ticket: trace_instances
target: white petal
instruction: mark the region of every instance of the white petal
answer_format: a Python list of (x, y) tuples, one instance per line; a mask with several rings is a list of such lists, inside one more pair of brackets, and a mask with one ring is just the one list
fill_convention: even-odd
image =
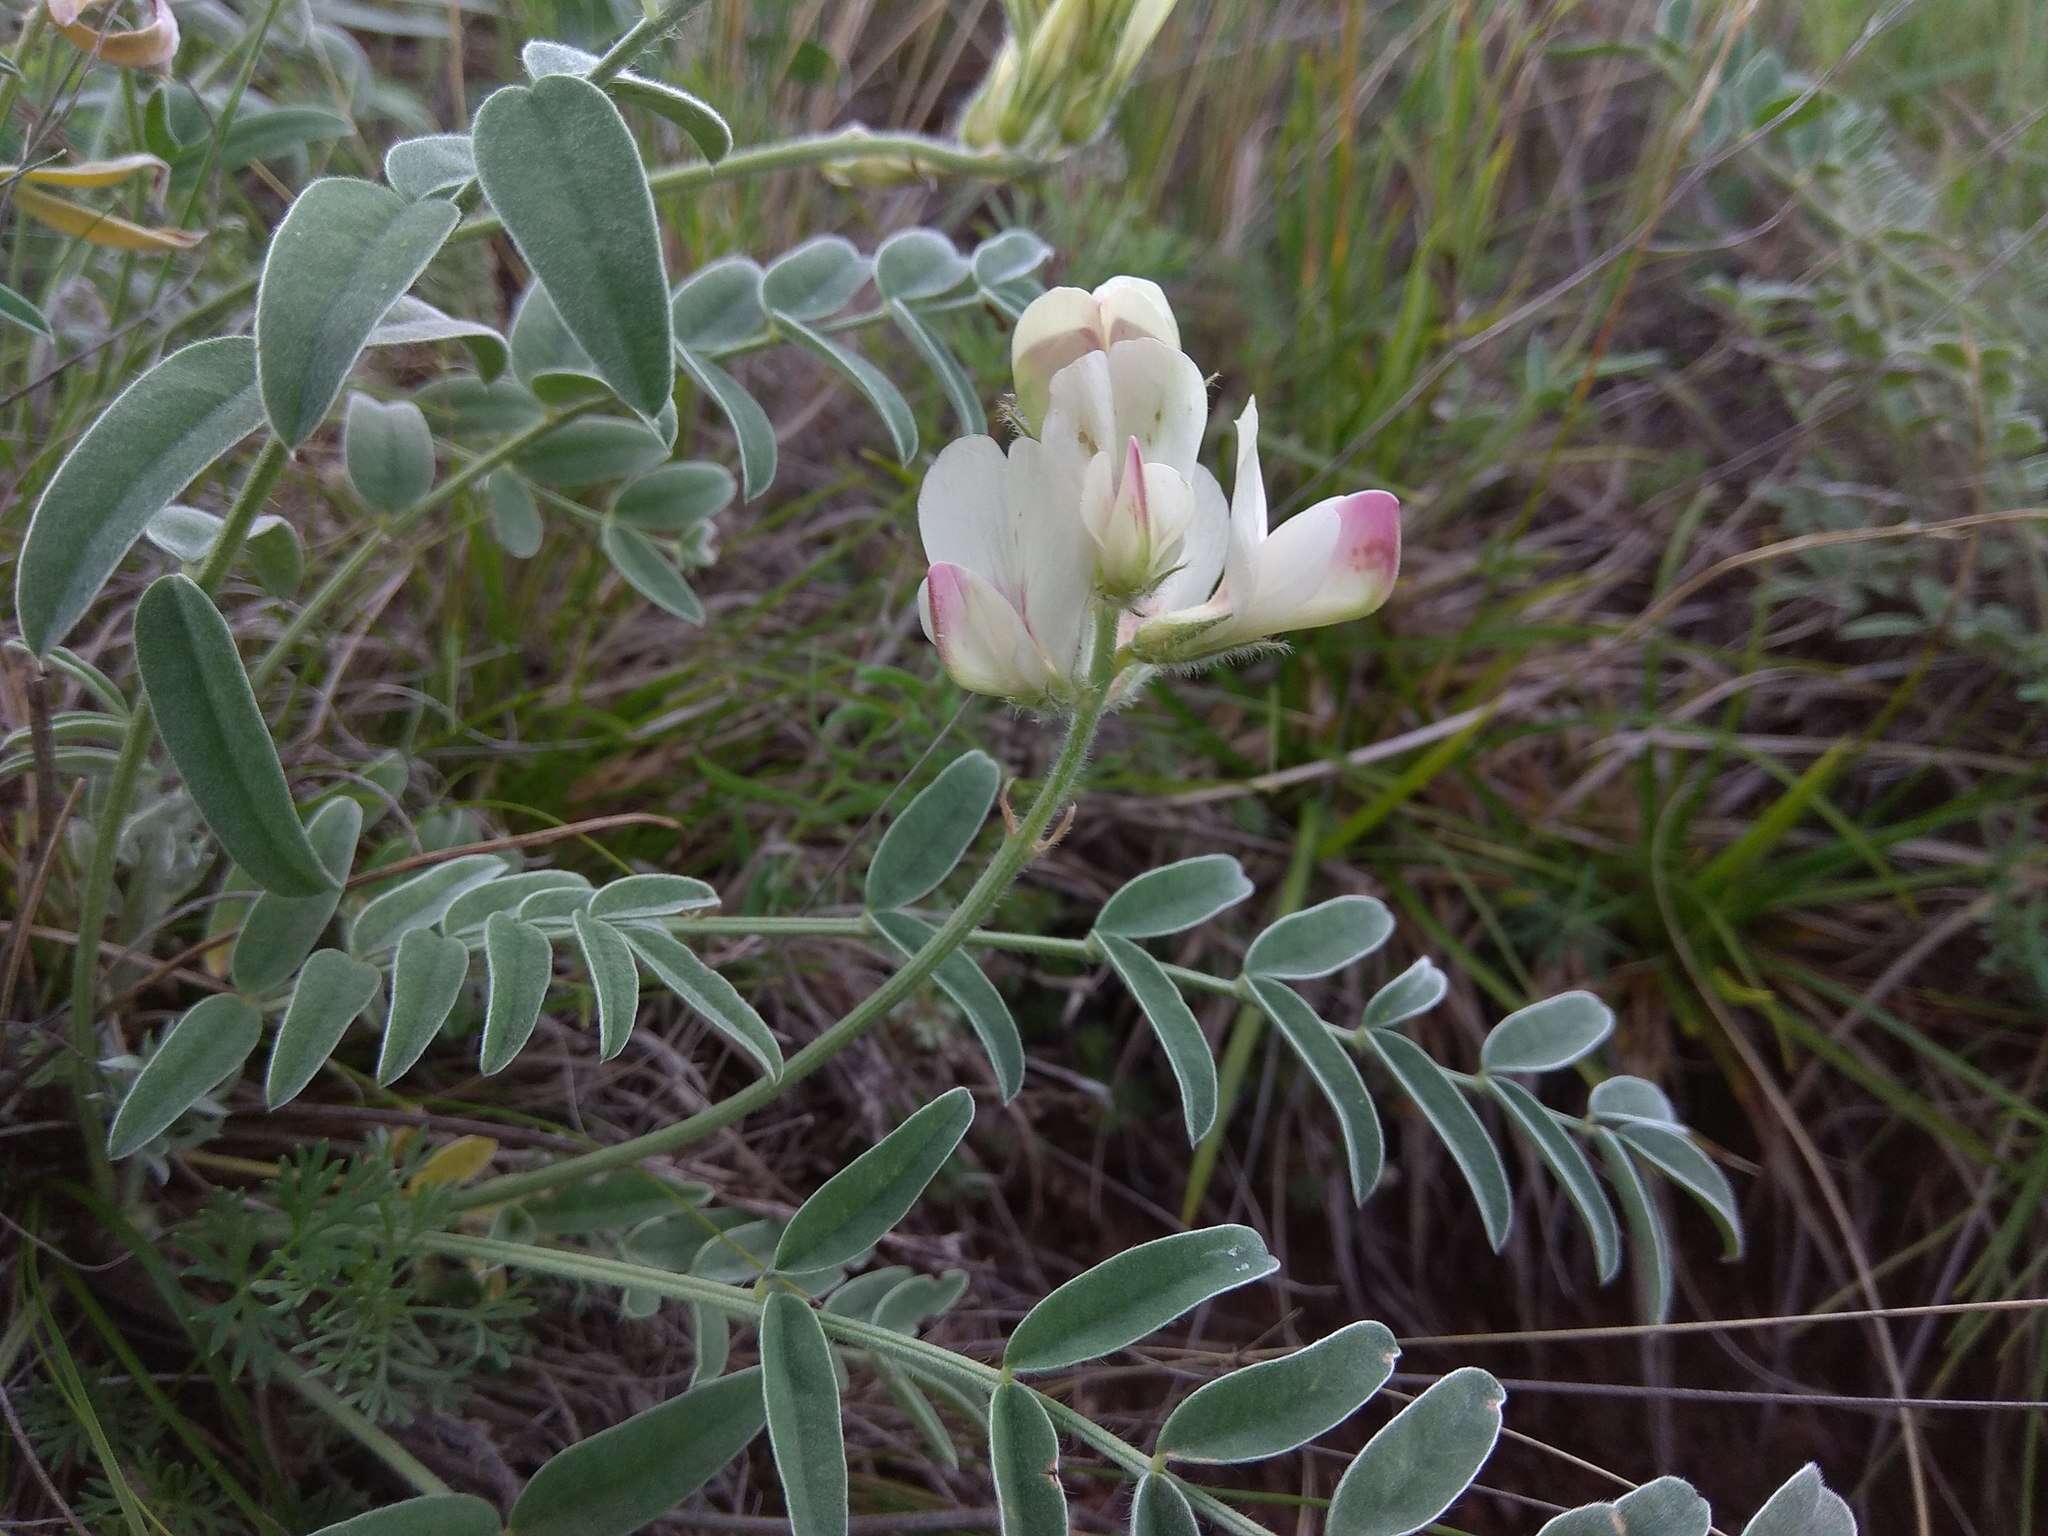
[(1107, 355), (1098, 351), (1081, 356), (1060, 370), (1051, 380), (1040, 440), (1057, 454), (1075, 455), (1082, 464), (1096, 454), (1119, 448), (1122, 440), (1117, 429), (1117, 410)]
[(1207, 393), (1202, 374), (1193, 361), (1174, 348), (1156, 340), (1145, 338), (1115, 343), (1107, 353), (1116, 440), (1137, 437), (1145, 461), (1167, 464), (1189, 478), (1197, 462), (1208, 413)]
[(948, 672), (959, 686), (973, 692), (1028, 701), (1043, 697), (1053, 685), (1053, 672), (1012, 606), (993, 586), (972, 572), (951, 564), (934, 564), (927, 579), (925, 603), (931, 635)]
[(1327, 625), (1362, 617), (1384, 604), (1398, 569), (1400, 546), (1398, 501), (1385, 491), (1369, 491), (1320, 502), (1277, 528), (1261, 550), (1256, 597), (1240, 607), (1229, 628), (1245, 638)]
[(1128, 276), (1116, 276), (1095, 289), (1093, 297), (1100, 311), (1100, 329), (1107, 345), (1139, 337), (1153, 337), (1178, 351), (1180, 343), (1178, 326), (1164, 292), (1156, 282)]
[(1230, 506), (1230, 536), (1225, 566), (1225, 586), (1236, 602), (1248, 601), (1255, 590), (1258, 552), (1267, 537), (1268, 517), (1257, 446), (1258, 420), (1256, 400), (1251, 398), (1237, 421), (1238, 453), (1234, 494)]
[(991, 437), (977, 436), (958, 439), (941, 451), (924, 479), (918, 497), (918, 521), (927, 563), (959, 565), (1000, 580), (1008, 536), (1004, 513), (1007, 467), (1003, 450)]
[(1214, 476), (1206, 468), (1198, 466), (1193, 480), (1191, 512), (1178, 555), (1179, 565), (1155, 590), (1143, 608), (1148, 613), (1164, 613), (1201, 604), (1211, 595), (1221, 574), (1230, 532), (1228, 505)]
[(1094, 296), (1076, 287), (1055, 287), (1038, 296), (1025, 309), (1012, 333), (1012, 366), (1020, 413), (1033, 425), (1041, 420), (1046, 407), (1048, 386), (1054, 375), (1078, 357), (1105, 345), (1100, 322), (1100, 309)]
[(1062, 465), (1042, 444), (1030, 439), (1018, 439), (1011, 445), (1004, 491), (1005, 521), (1009, 550), (1004, 568), (1014, 573), (1016, 606), (1044, 652), (1063, 673), (1070, 673), (1078, 658), (1084, 636), (1093, 569), (1092, 541), (1081, 519), (1078, 493), (1066, 485)]

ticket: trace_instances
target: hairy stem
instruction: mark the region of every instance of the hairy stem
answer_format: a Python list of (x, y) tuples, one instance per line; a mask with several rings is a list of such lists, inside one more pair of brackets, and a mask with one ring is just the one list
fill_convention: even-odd
[[(758, 1323), (765, 1301), (752, 1289), (589, 1254), (453, 1233), (426, 1233), (417, 1240), (427, 1251), (610, 1286), (642, 1289), (665, 1297), (709, 1304), (722, 1312)], [(819, 1309), (816, 1314), (826, 1334), (840, 1343), (887, 1358), (912, 1371), (939, 1376), (986, 1395), (1005, 1379), (1003, 1371), (920, 1338)], [(1049, 1414), (1074, 1438), (1092, 1447), (1135, 1479), (1151, 1469), (1151, 1457), (1074, 1409), (1041, 1391), (1038, 1398)], [(1241, 1536), (1271, 1536), (1269, 1530), (1200, 1488), (1183, 1482), (1181, 1489), (1216, 1528)]]
[(382, 1461), (422, 1495), (448, 1495), (454, 1490), (405, 1449), (399, 1442), (280, 1352), (271, 1358), (271, 1369), (284, 1379), (301, 1398)]
[(564, 1161), (492, 1179), (466, 1192), (457, 1202), (462, 1210), (525, 1196), (686, 1147), (743, 1118), (815, 1072), (864, 1035), (924, 983), (981, 923), (1040, 849), (1040, 841), (1080, 779), (1097, 728), (1104, 713), (1112, 675), (1116, 610), (1107, 606), (1098, 614), (1085, 668), (1088, 681), (1075, 706), (1060, 753), (1038, 793), (955, 911), (918, 952), (848, 1013), (787, 1060), (780, 1076), (760, 1079), (703, 1110), (661, 1130)]
[(637, 55), (678, 24), (686, 13), (701, 4), (703, 0), (668, 0), (651, 15), (645, 15), (622, 35), (602, 56), (586, 77), (594, 84), (601, 86), (616, 78)]
[[(130, 811), (154, 735), (153, 716), (146, 696), (139, 696), (129, 714), (114, 771), (93, 825), (93, 850), (80, 900), (70, 997), (70, 1034), (73, 1087), (96, 1189), (111, 1191), (111, 1169), (105, 1155), (103, 1118), (93, 1093), (96, 1058), (94, 1020), (100, 953), (113, 892), (120, 833)], [(284, 468), (289, 452), (275, 435), (268, 437), (248, 472), (220, 533), (194, 579), (211, 596), (230, 569), (254, 521)]]

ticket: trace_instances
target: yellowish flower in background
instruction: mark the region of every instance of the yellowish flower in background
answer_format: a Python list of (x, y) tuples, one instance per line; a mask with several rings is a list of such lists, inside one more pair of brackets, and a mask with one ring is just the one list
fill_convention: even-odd
[(1101, 134), (1128, 84), (1175, 6), (1176, 0), (1006, 0), (1011, 31), (961, 118), (958, 137), (969, 146), (1048, 152), (1085, 146)]

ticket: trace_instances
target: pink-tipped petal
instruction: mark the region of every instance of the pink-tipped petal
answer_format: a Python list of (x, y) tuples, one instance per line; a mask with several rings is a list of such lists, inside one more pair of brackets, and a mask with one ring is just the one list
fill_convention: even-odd
[(940, 564), (930, 567), (924, 592), (928, 631), (951, 678), (967, 691), (1029, 702), (1041, 699), (1053, 688), (1054, 672), (1012, 605), (987, 581), (958, 565)]
[(1126, 450), (1118, 493), (1119, 504), (1128, 506), (1140, 531), (1149, 536), (1151, 517), (1147, 484), (1146, 466), (1139, 441), (1135, 436), (1127, 437)]
[(1387, 492), (1374, 490), (1326, 500), (1291, 518), (1268, 540), (1261, 553), (1259, 595), (1241, 617), (1244, 627), (1258, 635), (1319, 627), (1365, 617), (1386, 602), (1397, 572), (1400, 554), (1399, 501)]

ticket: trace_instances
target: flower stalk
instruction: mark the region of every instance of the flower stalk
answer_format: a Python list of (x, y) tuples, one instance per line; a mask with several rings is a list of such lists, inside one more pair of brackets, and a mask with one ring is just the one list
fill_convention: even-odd
[(875, 1026), (935, 973), (937, 967), (969, 938), (1042, 848), (1042, 840), (1079, 783), (1114, 684), (1116, 609), (1103, 604), (1095, 613), (1087, 664), (1089, 681), (1069, 718), (1062, 747), (1038, 793), (954, 912), (917, 953), (848, 1013), (787, 1060), (779, 1078), (761, 1078), (703, 1110), (665, 1128), (573, 1158), (489, 1180), (464, 1192), (455, 1202), (458, 1210), (503, 1203), (682, 1149), (738, 1121), (814, 1073)]

